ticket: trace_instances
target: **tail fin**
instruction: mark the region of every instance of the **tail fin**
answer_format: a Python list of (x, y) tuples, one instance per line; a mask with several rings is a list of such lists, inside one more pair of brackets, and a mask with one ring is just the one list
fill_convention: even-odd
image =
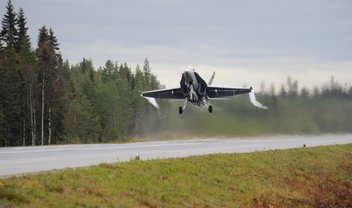
[(213, 80), (215, 76), (215, 71), (214, 71), (208, 83), (208, 85), (212, 85)]

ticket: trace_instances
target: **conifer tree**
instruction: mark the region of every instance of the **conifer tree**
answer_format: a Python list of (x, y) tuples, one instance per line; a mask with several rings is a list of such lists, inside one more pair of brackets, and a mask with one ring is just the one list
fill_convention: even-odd
[(24, 133), (28, 132), (27, 137), (29, 140), (31, 145), (35, 145), (36, 137), (36, 111), (35, 106), (36, 102), (35, 95), (35, 91), (37, 90), (36, 85), (36, 59), (34, 51), (32, 49), (29, 36), (27, 33), (28, 28), (26, 26), (26, 18), (23, 9), (21, 8), (18, 14), (18, 19), (17, 24), (19, 37), (18, 39), (17, 50), (19, 54), (20, 70), (22, 71), (26, 88), (26, 92), (27, 96), (25, 101), (24, 99), (24, 103), (26, 103), (25, 116), (23, 121), (26, 128), (24, 128)]
[(16, 45), (16, 49), (18, 53), (23, 46), (24, 45), (28, 47), (25, 49), (29, 50), (30, 48), (30, 39), (27, 33), (28, 28), (26, 26), (27, 23), (26, 18), (24, 14), (24, 12), (22, 8), (20, 8), (20, 9), (17, 16), (18, 16), (17, 18), (18, 36), (17, 44)]
[(3, 111), (5, 120), (4, 122), (5, 134), (7, 144), (12, 146), (16, 145), (20, 145), (20, 138), (22, 138), (23, 130), (22, 132), (24, 109), (25, 107), (23, 102), (23, 98), (26, 97), (24, 89), (23, 80), (23, 75), (19, 68), (18, 60), (18, 56), (16, 53), (14, 48), (9, 48), (11, 49), (6, 49), (6, 55), (3, 62), (4, 66), (2, 72), (2, 94), (3, 100), (0, 101), (3, 107)]
[(149, 85), (151, 80), (151, 70), (150, 68), (148, 59), (146, 58), (144, 62), (143, 69), (143, 73), (145, 81), (146, 86), (149, 91), (151, 89)]
[(4, 117), (3, 108), (1, 104), (0, 105), (0, 147), (5, 146), (6, 143), (4, 133)]
[(49, 30), (49, 40), (51, 44), (56, 51), (59, 51), (60, 50), (58, 41), (55, 35), (54, 34), (53, 30), (52, 29), (51, 27)]
[[(4, 115), (4, 110), (3, 105), (5, 97), (3, 96), (4, 94), (3, 89), (4, 91), (4, 84), (3, 86), (4, 80), (3, 82), (4, 75), (3, 64), (2, 60), (3, 56), (1, 56), (0, 57), (0, 147), (5, 146), (6, 142), (5, 138), (4, 125), (5, 120)], [(0, 54), (1, 55), (1, 51)]]
[(10, 48), (15, 47), (18, 39), (18, 32), (16, 28), (16, 24), (17, 20), (16, 14), (14, 10), (14, 6), (12, 4), (11, 0), (9, 0), (6, 7), (6, 15), (5, 13), (3, 20), (2, 18), (2, 23), (1, 38), (6, 45), (5, 46), (6, 48)]
[(9, 0), (6, 7), (6, 12), (2, 21), (1, 39), (5, 45), (2, 52), (2, 62), (3, 66), (1, 71), (2, 95), (1, 103), (3, 110), (3, 118), (4, 116), (3, 124), (5, 145), (25, 145), (25, 126), (24, 122), (26, 103), (26, 93), (22, 70), (20, 70), (19, 60), (19, 56), (16, 50), (16, 48), (18, 37), (18, 32), (16, 27), (17, 19), (11, 0)]
[(142, 121), (141, 117), (143, 113), (144, 108), (143, 107), (143, 101), (140, 95), (140, 91), (144, 90), (144, 77), (139, 65), (137, 65), (135, 70), (134, 81), (134, 88), (133, 92), (134, 104), (135, 111), (134, 118), (135, 127), (134, 131), (140, 134), (141, 131), (142, 133)]
[(50, 60), (51, 52), (49, 49), (48, 38), (48, 34), (47, 30), (45, 26), (43, 26), (39, 31), (38, 43), (38, 47), (36, 51), (39, 63), (39, 70), (38, 83), (40, 83), (41, 87), (41, 107), (39, 112), (41, 112), (40, 120), (41, 120), (40, 128), (41, 130), (40, 136), (41, 140), (40, 144), (43, 145), (45, 144), (44, 137), (44, 126), (45, 106), (46, 98), (45, 94), (46, 84), (47, 79), (46, 76), (49, 66), (48, 61)]
[(41, 114), (40, 119), (41, 117), (41, 145), (55, 143), (63, 130), (63, 123), (62, 125), (63, 117), (63, 107), (62, 100), (64, 95), (63, 90), (63, 71), (61, 55), (56, 53), (55, 52), (55, 46), (58, 46), (58, 44), (52, 30), (48, 34), (48, 31), (44, 25), (39, 32), (37, 53), (39, 68), (39, 81), (41, 88), (41, 108), (40, 110)]
[(1, 33), (0, 35), (0, 55), (2, 58), (4, 49), (3, 42), (1, 37)]

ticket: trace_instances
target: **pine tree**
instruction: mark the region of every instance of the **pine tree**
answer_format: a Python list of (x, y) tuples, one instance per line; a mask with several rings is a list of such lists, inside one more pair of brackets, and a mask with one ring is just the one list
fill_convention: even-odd
[(159, 89), (160, 88), (160, 84), (159, 81), (158, 81), (156, 76), (152, 74), (151, 76), (150, 85), (151, 89)]
[(5, 146), (6, 143), (4, 133), (4, 119), (5, 121), (4, 117), (3, 108), (1, 104), (0, 105), (0, 147)]
[(30, 48), (30, 39), (27, 33), (28, 28), (26, 26), (27, 23), (26, 18), (24, 14), (24, 12), (22, 8), (20, 8), (17, 19), (18, 35), (18, 40), (16, 45), (16, 49), (18, 53), (22, 47), (27, 46), (27, 48), (25, 49), (29, 50)]
[(37, 51), (39, 50), (40, 46), (42, 46), (44, 44), (48, 44), (48, 38), (49, 40), (48, 32), (47, 28), (44, 26), (39, 29), (38, 42), (38, 47)]
[(3, 89), (4, 91), (4, 85), (3, 87), (4, 79), (3, 81), (4, 75), (3, 63), (2, 60), (3, 56), (0, 56), (0, 147), (5, 146), (6, 142), (5, 134), (4, 130), (5, 130), (4, 122), (5, 124), (4, 111), (3, 113), (4, 109), (3, 107), (4, 99), (5, 99)]
[(118, 138), (120, 136), (119, 115), (119, 107), (118, 105), (121, 98), (118, 93), (118, 88), (116, 84), (111, 80), (106, 82), (100, 81), (97, 83), (96, 92), (97, 101), (96, 104), (96, 110), (98, 114), (100, 119), (100, 123), (102, 130), (103, 134), (102, 138), (104, 142)]
[(26, 92), (27, 96), (26, 101), (25, 100), (27, 106), (26, 113), (27, 129), (31, 132), (28, 137), (31, 141), (31, 144), (34, 145), (35, 137), (35, 125), (34, 127), (35, 119), (35, 96), (37, 75), (36, 72), (36, 59), (34, 51), (31, 49), (30, 42), (22, 42), (22, 46), (19, 53), (20, 69), (22, 71), (25, 84)]
[(11, 49), (7, 49), (6, 55), (4, 61), (4, 66), (2, 74), (2, 94), (3, 100), (0, 101), (3, 108), (4, 117), (5, 119), (4, 124), (5, 132), (6, 144), (11, 146), (20, 145), (20, 140), (23, 134), (23, 123), (24, 109), (23, 98), (26, 97), (24, 89), (23, 80), (23, 75), (19, 68), (18, 60), (18, 56), (16, 53), (14, 48), (9, 48)]
[(18, 40), (17, 48), (19, 55), (20, 68), (23, 74), (26, 90), (27, 98), (22, 102), (26, 103), (25, 116), (23, 119), (23, 125), (27, 127), (23, 129), (25, 135), (28, 130), (27, 138), (29, 139), (31, 145), (35, 145), (36, 135), (36, 116), (35, 111), (36, 113), (35, 105), (36, 101), (35, 96), (37, 75), (36, 72), (36, 59), (35, 54), (31, 47), (30, 39), (27, 33), (28, 28), (26, 26), (26, 18), (23, 9), (21, 8), (18, 14), (18, 19), (17, 24), (19, 37)]
[(82, 62), (80, 64), (80, 68), (83, 74), (87, 73), (89, 74), (89, 78), (94, 85), (95, 81), (94, 72), (92, 61), (90, 60), (86, 60), (88, 59), (83, 58)]
[(60, 50), (58, 41), (55, 35), (54, 34), (53, 30), (52, 29), (51, 27), (49, 30), (49, 40), (51, 44), (56, 51), (59, 51)]
[(57, 53), (56, 54), (56, 64), (53, 76), (54, 76), (54, 79), (52, 84), (53, 88), (53, 92), (54, 92), (51, 103), (53, 107), (52, 108), (52, 117), (53, 123), (52, 127), (53, 131), (52, 138), (52, 143), (57, 143), (57, 141), (61, 138), (64, 131), (64, 123), (63, 125), (64, 116), (63, 111), (64, 113), (64, 101), (66, 97), (66, 84), (64, 76), (63, 60), (62, 59), (60, 52), (59, 52)]
[(150, 88), (151, 74), (151, 70), (150, 68), (148, 59), (146, 58), (144, 62), (143, 69), (143, 73), (145, 81), (146, 86), (148, 90), (152, 89)]
[(40, 83), (41, 87), (41, 107), (39, 112), (41, 112), (40, 121), (41, 119), (41, 125), (40, 123), (41, 131), (40, 136), (41, 140), (40, 144), (44, 146), (44, 123), (45, 109), (46, 95), (45, 97), (46, 82), (47, 78), (46, 78), (49, 65), (47, 62), (50, 60), (50, 55), (48, 40), (48, 34), (47, 30), (45, 26), (43, 26), (39, 31), (38, 43), (38, 47), (36, 51), (39, 63), (39, 70), (38, 83)]
[(14, 6), (12, 4), (11, 0), (9, 0), (6, 7), (6, 13), (3, 18), (2, 23), (1, 38), (6, 45), (5, 47), (8, 48), (15, 48), (17, 43), (18, 37), (18, 32), (16, 28), (17, 19), (16, 14), (14, 10)]
[(44, 25), (39, 32), (37, 54), (39, 65), (39, 74), (41, 90), (41, 110), (40, 108), (41, 116), (40, 115), (41, 123), (41, 145), (55, 143), (61, 134), (63, 130), (63, 105), (62, 101), (64, 94), (63, 74), (62, 59), (60, 54), (55, 53), (55, 45), (57, 44), (57, 40), (53, 41), (52, 37), (56, 37), (53, 34), (53, 30), (50, 35)]
[(3, 123), (5, 145), (25, 145), (25, 122), (26, 96), (25, 85), (22, 71), (21, 71), (19, 63), (19, 56), (16, 50), (16, 48), (18, 37), (18, 32), (16, 27), (17, 21), (16, 13), (14, 12), (14, 8), (10, 0), (9, 0), (6, 7), (7, 10), (2, 21), (1, 39), (5, 45), (2, 52), (2, 60), (3, 66), (1, 74), (2, 92), (0, 104), (2, 105), (4, 118)]
[(0, 55), (2, 58), (4, 49), (3, 42), (1, 36), (0, 37)]
[[(144, 109), (142, 108), (143, 102), (143, 101), (140, 95), (140, 91), (144, 90), (144, 77), (139, 65), (137, 65), (136, 68), (134, 78), (134, 88), (133, 92), (134, 104), (135, 111), (134, 118), (135, 127), (134, 131), (138, 133), (142, 132), (142, 130), (143, 126), (141, 117)], [(141, 134), (138, 135), (141, 136)]]

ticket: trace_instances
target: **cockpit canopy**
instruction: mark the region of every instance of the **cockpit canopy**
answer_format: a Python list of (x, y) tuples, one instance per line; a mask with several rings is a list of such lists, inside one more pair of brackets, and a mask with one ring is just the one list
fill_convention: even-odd
[(190, 72), (195, 72), (195, 68), (193, 66), (189, 66), (184, 70)]

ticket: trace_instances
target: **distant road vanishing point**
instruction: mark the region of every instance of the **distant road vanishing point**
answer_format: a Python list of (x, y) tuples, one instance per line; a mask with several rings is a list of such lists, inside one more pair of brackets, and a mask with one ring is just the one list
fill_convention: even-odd
[(306, 146), (309, 147), (314, 146), (352, 143), (352, 134), (342, 134), (332, 135), (304, 136), (276, 136), (224, 139), (213, 138), (205, 139), (180, 140), (164, 141), (140, 142), (121, 144), (93, 144), (71, 145), (38, 146), (32, 147), (16, 147), (0, 148), (0, 177), (60, 169), (89, 166), (101, 163), (109, 163), (127, 161), (138, 156), (143, 160), (151, 159), (183, 157), (219, 153), (235, 153), (294, 148)]

